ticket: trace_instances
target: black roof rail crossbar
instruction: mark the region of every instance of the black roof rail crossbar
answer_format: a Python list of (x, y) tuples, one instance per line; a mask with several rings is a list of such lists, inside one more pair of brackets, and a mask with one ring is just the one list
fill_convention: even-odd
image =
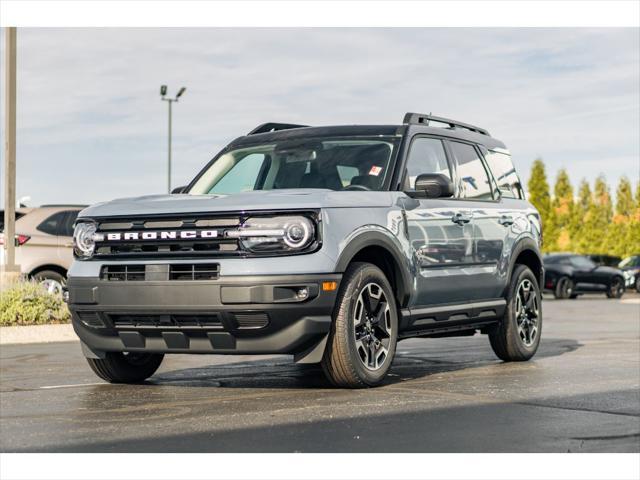
[(449, 125), (452, 129), (457, 127), (466, 129), (478, 133), (489, 136), (491, 136), (487, 130), (473, 125), (442, 117), (434, 116), (430, 114), (422, 114), (409, 112), (405, 114), (403, 121), (404, 124), (423, 124), (428, 126), (430, 121)]
[(308, 127), (308, 125), (289, 124), (285, 123), (280, 123), (268, 122), (270, 123), (265, 123), (258, 126), (248, 133), (248, 135), (252, 135), (256, 134), (272, 132), (282, 130), (297, 128), (301, 128)]

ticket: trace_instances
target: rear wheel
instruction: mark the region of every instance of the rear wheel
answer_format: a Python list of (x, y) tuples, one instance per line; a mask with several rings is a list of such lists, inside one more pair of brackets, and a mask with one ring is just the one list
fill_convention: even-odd
[(614, 277), (611, 282), (609, 286), (606, 294), (608, 298), (620, 298), (624, 295), (625, 289), (624, 280), (620, 277)]
[(554, 291), (554, 295), (556, 299), (565, 299), (572, 298), (574, 290), (574, 284), (572, 280), (566, 276), (562, 276), (557, 282), (556, 287)]
[(105, 358), (101, 359), (87, 358), (90, 367), (99, 377), (111, 383), (138, 383), (143, 381), (154, 374), (159, 367), (163, 359), (163, 354), (140, 353), (124, 352), (107, 352)]
[(332, 327), (322, 362), (322, 367), (328, 379), (336, 386), (352, 388), (360, 388), (378, 385), (383, 380), (391, 365), (396, 350), (398, 323), (396, 304), (391, 285), (381, 270), (370, 263), (353, 263), (347, 270), (343, 278), (341, 289), (337, 301)]
[(56, 295), (61, 295), (63, 290), (64, 285), (66, 284), (66, 280), (64, 276), (58, 272), (50, 270), (43, 270), (33, 275), (32, 278), (42, 286), (49, 294)]
[(513, 272), (507, 300), (506, 310), (501, 322), (489, 335), (490, 343), (495, 354), (504, 361), (527, 361), (536, 353), (539, 345), (542, 328), (541, 296), (538, 284), (535, 276), (529, 268), (523, 265), (517, 265)]

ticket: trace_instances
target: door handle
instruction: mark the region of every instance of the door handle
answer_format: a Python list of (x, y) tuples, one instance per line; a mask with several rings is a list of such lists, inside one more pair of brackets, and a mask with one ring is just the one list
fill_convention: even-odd
[(506, 227), (512, 225), (514, 222), (513, 216), (503, 215), (499, 218), (498, 222), (502, 225)]
[(457, 212), (459, 213), (454, 214), (451, 219), (452, 222), (462, 226), (463, 225), (470, 222), (472, 218), (468, 215), (462, 212)]

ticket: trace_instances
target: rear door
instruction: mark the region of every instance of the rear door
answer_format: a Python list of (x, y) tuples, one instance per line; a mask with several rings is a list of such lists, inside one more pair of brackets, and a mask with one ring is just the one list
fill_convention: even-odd
[[(417, 265), (416, 280), (416, 294), (411, 306), (418, 307), (461, 302), (468, 299), (473, 283), (467, 273), (467, 268), (472, 266), (474, 260), (472, 212), (470, 208), (451, 199), (408, 199), (405, 208), (410, 240)], [(418, 135), (412, 138), (407, 158), (403, 190), (409, 191), (414, 189), (417, 176), (428, 173), (440, 173), (453, 180), (453, 171), (442, 140), (436, 137)]]
[(464, 203), (472, 211), (474, 226), (474, 261), (473, 268), (467, 272), (473, 278), (473, 290), (469, 296), (475, 300), (486, 299), (493, 299), (501, 297), (506, 283), (503, 266), (509, 261), (505, 254), (505, 245), (511, 227), (515, 221), (513, 206), (510, 207), (503, 202), (495, 182), (478, 146), (473, 144), (459, 141), (449, 140), (448, 145), (455, 161), (459, 186), (460, 196)]

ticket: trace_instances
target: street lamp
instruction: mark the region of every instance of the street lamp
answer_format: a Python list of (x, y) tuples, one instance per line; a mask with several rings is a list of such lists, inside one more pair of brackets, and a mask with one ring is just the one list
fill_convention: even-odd
[(160, 87), (161, 100), (168, 102), (168, 193), (171, 193), (171, 166), (172, 134), (172, 102), (178, 102), (178, 99), (183, 95), (186, 90), (186, 87), (182, 87), (176, 94), (175, 98), (166, 98), (167, 88), (166, 84)]

